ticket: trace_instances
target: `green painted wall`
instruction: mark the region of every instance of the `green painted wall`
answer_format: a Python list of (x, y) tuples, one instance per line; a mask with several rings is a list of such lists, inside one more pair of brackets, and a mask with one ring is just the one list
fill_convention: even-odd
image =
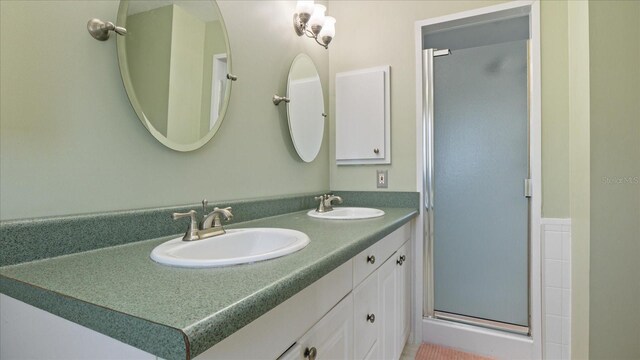
[(542, 89), (542, 187), (543, 191), (542, 208), (542, 216), (548, 218), (568, 218), (570, 214), (569, 203), (569, 96), (568, 69), (568, 10), (566, 1), (541, 1), (541, 59)]
[[(95, 175), (70, 176), (90, 160), (94, 151), (68, 150), (60, 157), (53, 156), (70, 144), (81, 149), (93, 143), (75, 138), (73, 132), (90, 133), (100, 130), (101, 139), (118, 159), (126, 158), (123, 168), (144, 168), (141, 161), (124, 155), (142, 151), (149, 160), (166, 156), (186, 173), (194, 158), (211, 158), (228, 170), (234, 162), (220, 152), (222, 143), (229, 145), (245, 136), (255, 140), (253, 148), (240, 147), (234, 157), (259, 165), (254, 169), (267, 170), (266, 163), (258, 160), (269, 153), (285, 170), (302, 171), (304, 183), (291, 180), (284, 171), (269, 172), (266, 183), (245, 192), (248, 197), (288, 193), (287, 189), (304, 191), (329, 187), (325, 169), (331, 168), (331, 188), (350, 190), (374, 190), (374, 166), (337, 167), (332, 159), (334, 144), (322, 149), (320, 158), (308, 166), (298, 163), (287, 135), (285, 113), (261, 100), (277, 89), (284, 89), (289, 63), (298, 50), (310, 53), (319, 67), (328, 103), (328, 52), (307, 40), (289, 34), (284, 21), (259, 21), (270, 18), (269, 12), (275, 12), (277, 19), (287, 17), (295, 2), (219, 2), (230, 33), (234, 71), (246, 80), (234, 84), (229, 116), (219, 134), (202, 149), (190, 154), (178, 154), (163, 148), (136, 123), (120, 82), (113, 39), (101, 44), (72, 26), (100, 13), (106, 18), (114, 19), (118, 3), (82, 1), (71, 3), (61, 1), (6, 2), (2, 1), (2, 131), (3, 169), (2, 199), (2, 219), (174, 204), (195, 201), (174, 195), (162, 200), (149, 194), (160, 192), (165, 179), (142, 191), (145, 173), (112, 182), (103, 181), (105, 196), (86, 189), (77, 193), (94, 204), (76, 202), (61, 207), (82, 179), (107, 179), (122, 171), (114, 166), (88, 165)], [(390, 190), (415, 191), (415, 84), (413, 24), (415, 20), (438, 16), (492, 4), (496, 1), (427, 2), (395, 1), (371, 4), (371, 22), (341, 21), (340, 30), (331, 47), (331, 78), (337, 72), (386, 63), (392, 64), (392, 165), (379, 167), (389, 169)], [(567, 122), (563, 74), (566, 38), (563, 34), (565, 3), (544, 1), (542, 5), (543, 67), (543, 212), (546, 217), (568, 217)], [(28, 27), (28, 17), (46, 18), (48, 11), (68, 21), (61, 29), (69, 36), (66, 41), (44, 39)], [(196, 188), (184, 191), (192, 196), (201, 193), (215, 199), (246, 197), (241, 185), (213, 191), (206, 180), (198, 179)], [(330, 4), (330, 13), (340, 19), (361, 16), (363, 2), (337, 1)], [(57, 194), (49, 194), (44, 180), (32, 178), (19, 182), (16, 175), (34, 167), (37, 178), (43, 176), (61, 183)], [(103, 84), (98, 91), (104, 97), (100, 101), (77, 88), (91, 81)], [(20, 205), (28, 192), (43, 199), (40, 206)], [(28, 144), (55, 149), (46, 156), (36, 156)], [(284, 36), (268, 36), (258, 23), (281, 30)], [(178, 176), (158, 166), (151, 174), (173, 179)], [(69, 59), (78, 46), (86, 47), (85, 57)], [(242, 20), (242, 6), (250, 6), (252, 21)], [(230, 170), (234, 177), (253, 173), (244, 167)], [(95, 160), (108, 162), (110, 157), (102, 152)], [(72, 98), (59, 94), (61, 90), (77, 95)], [(120, 203), (119, 193), (124, 187), (127, 194)], [(19, 154), (6, 161), (4, 154)], [(112, 151), (116, 142), (127, 142)], [(257, 54), (266, 61), (255, 62)], [(97, 62), (90, 54), (102, 56)], [(40, 106), (25, 106), (33, 101)], [(47, 57), (47, 63), (37, 60)], [(269, 151), (257, 151), (262, 146)]]
[[(94, 40), (86, 31), (86, 22), (93, 17), (109, 20), (116, 20), (118, 1), (0, 1), (0, 219), (15, 219), (196, 203), (206, 196), (214, 205), (218, 200), (251, 198), (324, 191), (329, 187), (328, 136), (324, 141), (318, 158), (310, 165), (298, 159), (289, 136), (285, 106), (276, 107), (270, 102), (274, 92), (284, 93), (289, 66), (295, 55), (303, 51), (313, 58), (319, 71), (328, 105), (328, 52), (309, 39), (298, 37), (291, 29), (291, 15), (294, 11), (296, 1), (219, 1), (228, 30), (232, 52), (232, 70), (240, 79), (232, 85), (232, 95), (226, 118), (216, 136), (202, 148), (193, 152), (181, 153), (166, 148), (151, 136), (136, 116), (125, 93), (118, 67), (115, 38), (102, 42)], [(42, 28), (32, 24), (50, 24), (56, 18), (55, 34), (43, 35)]]
[(591, 144), (591, 207), (590, 272), (589, 351), (590, 359), (640, 359), (640, 12), (640, 1), (594, 1), (589, 3), (591, 126), (590, 140)]
[(568, 68), (569, 84), (569, 150), (570, 164), (569, 168), (570, 186), (570, 209), (572, 225), (571, 232), (571, 300), (571, 353), (573, 359), (587, 359), (589, 343), (589, 266), (591, 205), (589, 193), (590, 189), (590, 144), (589, 45), (589, 7), (587, 1), (570, 1), (568, 5), (569, 64)]

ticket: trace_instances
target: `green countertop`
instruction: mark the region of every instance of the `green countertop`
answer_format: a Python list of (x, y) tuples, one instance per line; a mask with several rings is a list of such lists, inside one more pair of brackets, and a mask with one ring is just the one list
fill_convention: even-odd
[(149, 258), (150, 251), (160, 243), (176, 237), (176, 235), (10, 266), (0, 268), (0, 292), (154, 354), (167, 359), (188, 359), (198, 355), (295, 294), (412, 219), (418, 212), (412, 208), (383, 208), (386, 214), (380, 218), (345, 221), (325, 220), (308, 217), (304, 211), (239, 223), (228, 228), (275, 227), (294, 229), (306, 233), (312, 240), (307, 247), (291, 255), (263, 262), (219, 268), (197, 269), (170, 267), (156, 263)]

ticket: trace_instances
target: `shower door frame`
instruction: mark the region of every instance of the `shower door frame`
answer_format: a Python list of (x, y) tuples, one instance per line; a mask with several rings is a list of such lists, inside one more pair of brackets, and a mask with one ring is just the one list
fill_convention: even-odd
[[(536, 1), (516, 1), (435, 18), (415, 22), (416, 90), (416, 176), (417, 191), (420, 195), (420, 215), (417, 219), (415, 228), (414, 295), (414, 342), (425, 341), (454, 347), (483, 354), (509, 358), (538, 359), (542, 357), (542, 316), (541, 249), (540, 232), (542, 184), (541, 179), (541, 95), (540, 38), (540, 2)], [(425, 95), (430, 96), (423, 88), (424, 68), (423, 64), (422, 27), (470, 18), (469, 24), (475, 23), (474, 17), (484, 15), (491, 17), (496, 16), (491, 21), (505, 18), (505, 14), (519, 14), (523, 15), (528, 14), (530, 22), (528, 85), (529, 99), (529, 158), (532, 195), (530, 200), (529, 235), (529, 302), (530, 306), (529, 335), (512, 334), (502, 331), (438, 319), (433, 316), (433, 280), (429, 281), (429, 288), (425, 288), (425, 280), (433, 274), (425, 266), (429, 257), (433, 255), (429, 246), (429, 218), (433, 214), (425, 208), (425, 200), (428, 195), (424, 185), (428, 174), (425, 167), (427, 139), (425, 124), (433, 110), (425, 105)]]

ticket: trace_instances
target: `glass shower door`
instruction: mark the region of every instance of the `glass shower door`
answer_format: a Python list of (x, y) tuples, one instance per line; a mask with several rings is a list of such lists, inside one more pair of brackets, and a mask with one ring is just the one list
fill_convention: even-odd
[(522, 40), (452, 51), (451, 55), (433, 58), (433, 188), (433, 247), (434, 309), (437, 316), (481, 319), (525, 327), (529, 327), (528, 242), (529, 201), (524, 192), (524, 181), (529, 176), (528, 127), (528, 115), (527, 40)]

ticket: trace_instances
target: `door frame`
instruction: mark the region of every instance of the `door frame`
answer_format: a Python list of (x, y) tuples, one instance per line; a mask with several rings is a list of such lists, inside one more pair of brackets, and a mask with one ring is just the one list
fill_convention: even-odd
[[(416, 91), (416, 185), (420, 200), (420, 215), (416, 220), (414, 231), (414, 281), (412, 330), (414, 342), (428, 341), (483, 354), (509, 358), (542, 359), (542, 310), (541, 261), (541, 234), (540, 230), (542, 194), (541, 167), (541, 70), (540, 47), (540, 4), (538, 0), (515, 1), (434, 18), (416, 21), (414, 26), (415, 42)], [(519, 11), (530, 16), (529, 118), (529, 127), (530, 175), (532, 187), (530, 206), (529, 284), (530, 288), (530, 336), (518, 335), (430, 318), (423, 317), (425, 266), (424, 215), (423, 172), (424, 157), (423, 124), (423, 95), (422, 80), (423, 76), (422, 55), (422, 27), (483, 15), (498, 13), (509, 11)]]

